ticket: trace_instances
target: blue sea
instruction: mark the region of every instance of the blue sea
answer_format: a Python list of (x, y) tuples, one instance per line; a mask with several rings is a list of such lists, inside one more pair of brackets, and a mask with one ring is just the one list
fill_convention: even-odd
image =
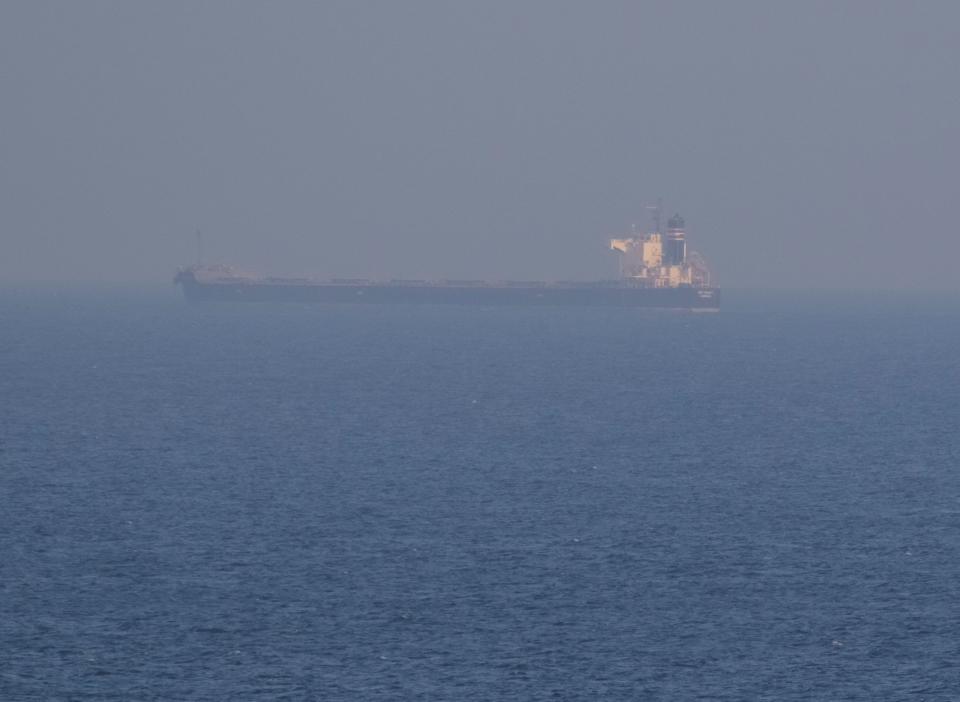
[(960, 296), (727, 292), (720, 315), (577, 309), (185, 304), (172, 289), (4, 289), (0, 295), (0, 700), (960, 700)]

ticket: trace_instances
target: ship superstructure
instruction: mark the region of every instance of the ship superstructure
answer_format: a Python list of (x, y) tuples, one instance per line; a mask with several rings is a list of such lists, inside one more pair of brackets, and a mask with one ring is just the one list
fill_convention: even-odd
[(620, 254), (620, 277), (642, 287), (657, 288), (669, 288), (688, 287), (709, 288), (711, 283), (709, 270), (702, 256), (692, 250), (688, 255), (686, 240), (685, 221), (678, 213), (668, 220), (666, 234), (660, 232), (659, 206), (654, 217), (655, 230), (648, 233), (636, 233), (626, 238), (614, 238), (610, 240), (610, 248)]

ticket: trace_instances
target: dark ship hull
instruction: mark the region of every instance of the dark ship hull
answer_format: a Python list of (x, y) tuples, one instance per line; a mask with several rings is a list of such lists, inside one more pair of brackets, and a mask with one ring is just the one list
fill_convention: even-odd
[(284, 279), (228, 278), (200, 280), (190, 268), (179, 272), (175, 281), (181, 284), (186, 298), (193, 301), (296, 302), (324, 303), (409, 304), (425, 304), (561, 306), (596, 306), (674, 309), (697, 311), (718, 311), (721, 293), (717, 288), (688, 286), (655, 288), (632, 285), (628, 282), (562, 283), (521, 282), (515, 283), (460, 282), (396, 281), (381, 283), (369, 281), (304, 281)]

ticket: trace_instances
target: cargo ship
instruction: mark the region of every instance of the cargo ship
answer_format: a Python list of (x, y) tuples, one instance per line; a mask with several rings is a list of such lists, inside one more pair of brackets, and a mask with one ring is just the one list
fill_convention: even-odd
[(611, 280), (583, 281), (391, 280), (381, 281), (357, 278), (316, 279), (263, 277), (243, 272), (230, 266), (197, 264), (179, 269), (173, 282), (180, 284), (187, 301), (305, 302), (382, 304), (397, 303), (483, 305), (535, 305), (596, 306), (667, 309), (711, 312), (720, 310), (720, 290), (712, 284), (709, 270), (702, 256), (687, 249), (684, 219), (677, 214), (668, 220), (665, 234), (660, 231), (660, 210), (658, 206), (655, 210), (653, 231), (641, 233), (635, 229), (630, 236), (610, 239), (609, 248), (618, 256), (619, 276)]

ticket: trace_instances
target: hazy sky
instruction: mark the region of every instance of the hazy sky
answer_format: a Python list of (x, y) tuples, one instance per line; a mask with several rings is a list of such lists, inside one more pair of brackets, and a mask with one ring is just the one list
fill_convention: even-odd
[(960, 128), (960, 2), (733, 2), (507, 1), (181, 2), (4, 0), (0, 5), (0, 280), (169, 280), (177, 266), (195, 259), (194, 230), (204, 231), (208, 257), (271, 273), (428, 277), (557, 278), (610, 277), (616, 266), (604, 239), (647, 219), (642, 206), (660, 196), (687, 219), (692, 245), (706, 256), (726, 287), (959, 288)]

